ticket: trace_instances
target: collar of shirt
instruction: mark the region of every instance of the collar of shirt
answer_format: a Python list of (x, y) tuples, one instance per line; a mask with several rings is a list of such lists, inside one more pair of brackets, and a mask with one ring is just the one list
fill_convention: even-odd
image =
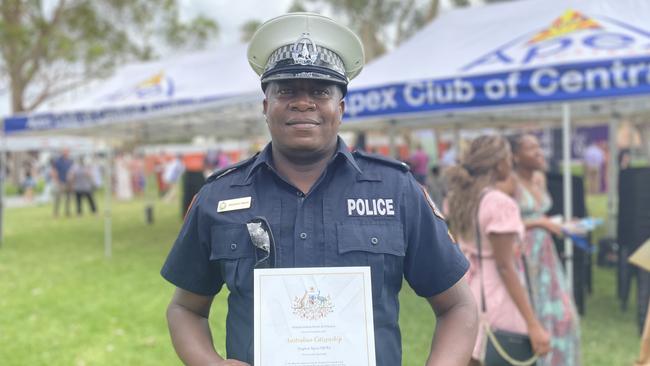
[[(244, 177), (242, 184), (246, 184), (249, 183), (253, 175), (258, 168), (263, 165), (267, 165), (268, 167), (272, 167), (272, 160), (271, 141), (260, 153), (255, 160)], [(361, 174), (363, 173), (344, 141), (339, 136), (337, 139), (337, 149), (330, 162), (330, 163), (336, 160), (340, 155)]]

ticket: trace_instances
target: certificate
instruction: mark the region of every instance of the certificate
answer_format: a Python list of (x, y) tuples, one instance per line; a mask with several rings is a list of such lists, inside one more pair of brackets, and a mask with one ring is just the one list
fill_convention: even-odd
[(254, 269), (254, 366), (376, 366), (375, 354), (370, 267), (325, 267), (319, 268)]

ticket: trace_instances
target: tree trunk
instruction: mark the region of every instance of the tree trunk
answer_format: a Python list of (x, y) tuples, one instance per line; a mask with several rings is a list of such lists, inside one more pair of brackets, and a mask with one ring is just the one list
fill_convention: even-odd
[(25, 86), (23, 82), (19, 71), (17, 71), (15, 67), (11, 67), (10, 76), (11, 109), (12, 113), (24, 112), (24, 96)]

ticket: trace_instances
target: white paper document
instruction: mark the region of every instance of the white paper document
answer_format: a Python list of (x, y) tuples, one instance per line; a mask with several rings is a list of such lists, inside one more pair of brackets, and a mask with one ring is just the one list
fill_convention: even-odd
[(375, 366), (374, 335), (370, 267), (325, 267), (314, 268), (254, 269), (254, 366)]

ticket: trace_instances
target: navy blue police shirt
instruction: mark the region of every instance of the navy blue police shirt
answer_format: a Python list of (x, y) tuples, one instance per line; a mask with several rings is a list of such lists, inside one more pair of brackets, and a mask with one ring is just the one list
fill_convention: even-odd
[[(403, 163), (359, 152), (351, 153), (340, 138), (337, 151), (324, 172), (308, 193), (304, 194), (285, 179), (273, 168), (270, 144), (258, 155), (210, 178), (198, 194), (186, 217), (185, 222), (161, 271), (162, 276), (178, 287), (200, 295), (213, 296), (226, 284), (229, 290), (226, 338), (227, 357), (251, 363), (253, 359), (253, 269), (256, 260), (253, 246), (245, 223), (257, 216), (264, 216), (269, 221), (276, 245), (276, 267), (371, 266), (376, 358), (378, 366), (401, 365), (401, 338), (398, 323), (398, 298), (403, 276), (418, 295), (427, 298), (445, 291), (462, 278), (470, 265), (451, 238), (445, 223), (430, 200)], [(251, 197), (250, 208), (217, 213), (217, 206), (220, 201)]]

